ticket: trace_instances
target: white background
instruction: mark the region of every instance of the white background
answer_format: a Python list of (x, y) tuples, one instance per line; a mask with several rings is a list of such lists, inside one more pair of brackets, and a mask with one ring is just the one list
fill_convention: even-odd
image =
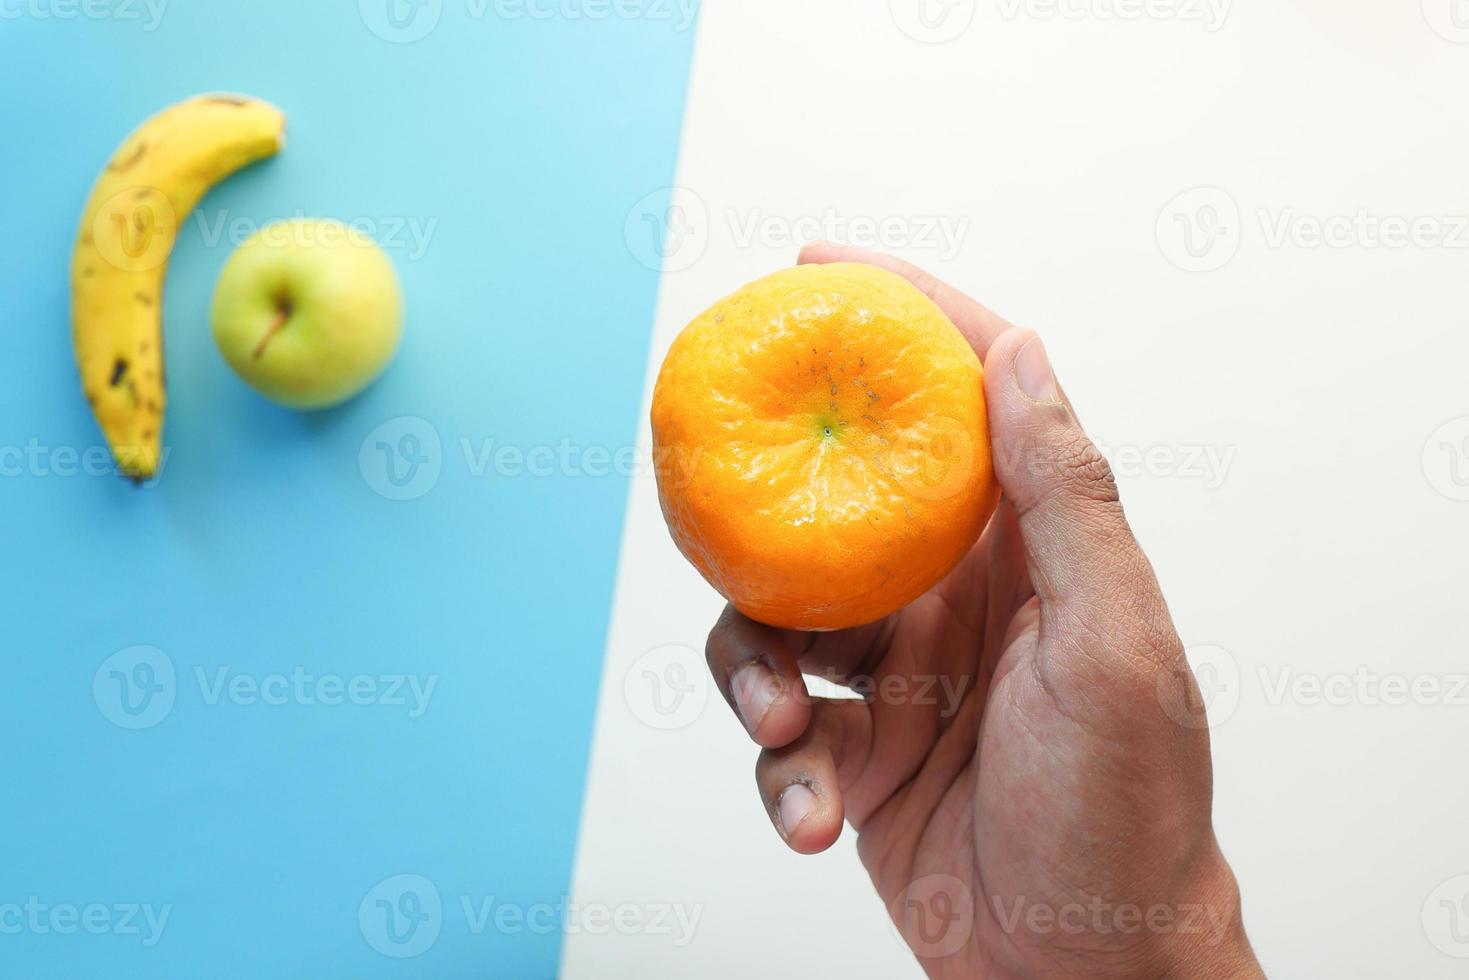
[[(1468, 970), (1469, 921), (1458, 943), (1440, 901), (1469, 895), (1468, 790), (1469, 693), (1452, 689), (1469, 667), (1465, 593), (1469, 499), (1469, 234), (1455, 217), (1469, 214), (1469, 3), (1451, 20), (1454, 0), (1238, 0), (1225, 9), (1155, 0), (1150, 10), (1181, 16), (1107, 17), (1117, 0), (1074, 0), (1061, 8), (1001, 0), (930, 0), (930, 32), (917, 19), (919, 0), (707, 0), (699, 29), (679, 174), (681, 218), (665, 273), (648, 381), (680, 326), (720, 296), (793, 260), (801, 238), (856, 238), (887, 217), (890, 247), (1041, 333), (1089, 431), (1113, 457), (1132, 524), (1156, 564), (1183, 639), (1207, 665), (1214, 729), (1217, 831), (1241, 881), (1248, 932), (1272, 976), (1448, 978)], [(830, 853), (807, 859), (785, 852), (752, 785), (755, 750), (702, 672), (703, 637), (722, 603), (673, 549), (648, 477), (634, 480), (572, 898), (582, 906), (677, 906), (700, 915), (689, 943), (663, 929), (572, 930), (564, 972), (574, 977), (917, 976), (857, 862), (850, 830)], [(1444, 683), (1411, 704), (1382, 703), (1386, 677)], [(925, 229), (933, 215), (964, 223), (953, 247)], [(1309, 222), (1338, 218), (1336, 245), (1312, 244)], [(1404, 220), (1420, 219), (1417, 244), (1388, 247)], [(1328, 682), (1330, 697), (1277, 687), (1303, 678)], [(664, 684), (663, 715), (651, 701), (650, 675)]]

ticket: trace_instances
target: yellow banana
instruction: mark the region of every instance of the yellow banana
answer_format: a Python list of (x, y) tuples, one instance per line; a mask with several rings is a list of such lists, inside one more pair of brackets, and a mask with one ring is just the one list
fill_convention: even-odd
[(72, 265), (73, 339), (83, 390), (122, 472), (139, 481), (153, 476), (160, 461), (165, 393), (162, 342), (162, 291), (167, 266), (180, 226), (211, 186), (247, 164), (274, 154), (284, 145), (285, 116), (271, 104), (244, 96), (209, 93), (170, 106), (145, 122), (120, 146), (98, 178), (84, 210)]

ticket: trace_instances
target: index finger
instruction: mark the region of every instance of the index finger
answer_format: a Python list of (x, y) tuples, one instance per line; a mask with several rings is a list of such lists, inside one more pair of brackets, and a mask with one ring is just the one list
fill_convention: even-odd
[(770, 627), (750, 619), (728, 605), (711, 631), (706, 646), (706, 659), (719, 691), (736, 711), (753, 740), (764, 747), (777, 748), (787, 744), (804, 732), (810, 716), (810, 699), (801, 675), (805, 672), (839, 684), (854, 676), (872, 672), (891, 634), (892, 617), (863, 627), (839, 631), (812, 633)]
[(964, 335), (981, 359), (985, 358), (991, 344), (1012, 325), (967, 295), (909, 262), (887, 254), (857, 247), (823, 242), (807, 245), (801, 250), (796, 264), (824, 264), (836, 262), (856, 262), (884, 268), (903, 277), (932, 299)]

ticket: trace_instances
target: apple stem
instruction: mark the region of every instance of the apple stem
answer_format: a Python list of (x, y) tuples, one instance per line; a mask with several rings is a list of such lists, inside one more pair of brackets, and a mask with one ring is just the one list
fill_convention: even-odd
[(256, 361), (261, 358), (269, 342), (284, 326), (291, 316), (292, 311), (288, 305), (278, 309), (276, 318), (258, 344), (253, 353), (253, 357)]

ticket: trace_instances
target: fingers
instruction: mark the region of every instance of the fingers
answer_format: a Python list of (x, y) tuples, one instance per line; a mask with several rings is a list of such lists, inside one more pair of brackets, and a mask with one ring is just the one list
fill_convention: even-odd
[(844, 666), (861, 662), (861, 651), (873, 649), (876, 637), (889, 635), (884, 623), (856, 630), (815, 634), (776, 629), (754, 622), (728, 605), (709, 636), (705, 654), (716, 683), (753, 739), (763, 748), (756, 767), (757, 784), (773, 825), (794, 851), (810, 854), (825, 850), (838, 838), (844, 817), (843, 778), (854, 779), (869, 755), (872, 726), (870, 707), (861, 700), (813, 699), (807, 694), (798, 661), (820, 661), (824, 669), (838, 674)]
[(802, 643), (801, 634), (772, 628), (749, 619), (727, 605), (711, 632), (706, 645), (706, 658), (718, 688), (736, 712), (747, 731), (757, 744), (769, 747), (782, 746), (797, 738), (806, 728), (810, 717), (810, 702), (797, 662)]
[(776, 830), (793, 850), (807, 855), (829, 848), (839, 836), (844, 817), (843, 783), (854, 772), (861, 772), (871, 739), (871, 713), (862, 701), (817, 699), (813, 702), (811, 723), (798, 739), (783, 748), (763, 750), (756, 766), (757, 787)]
[(984, 378), (997, 478), (1016, 512), (1035, 587), (1043, 602), (1072, 601), (1088, 603), (1125, 591), (1156, 590), (1151, 573), (1124, 516), (1115, 480), (1106, 459), (1089, 439), (1063, 397), (1041, 340), (1032, 332), (1016, 328), (1006, 332), (991, 347)]
[(787, 744), (805, 729), (809, 716), (809, 699), (801, 673), (807, 673), (837, 684), (845, 684), (854, 677), (867, 677), (874, 671), (891, 637), (893, 621), (889, 619), (854, 629), (816, 633), (777, 629), (752, 621), (728, 605), (707, 637), (706, 659), (717, 686), (757, 745), (776, 747)]
[(814, 243), (803, 248), (798, 258), (798, 264), (822, 264), (834, 262), (858, 262), (877, 266), (901, 275), (931, 298), (966, 337), (979, 356), (984, 360), (992, 343), (1012, 325), (971, 298), (921, 269), (899, 258), (865, 249), (829, 243)]

